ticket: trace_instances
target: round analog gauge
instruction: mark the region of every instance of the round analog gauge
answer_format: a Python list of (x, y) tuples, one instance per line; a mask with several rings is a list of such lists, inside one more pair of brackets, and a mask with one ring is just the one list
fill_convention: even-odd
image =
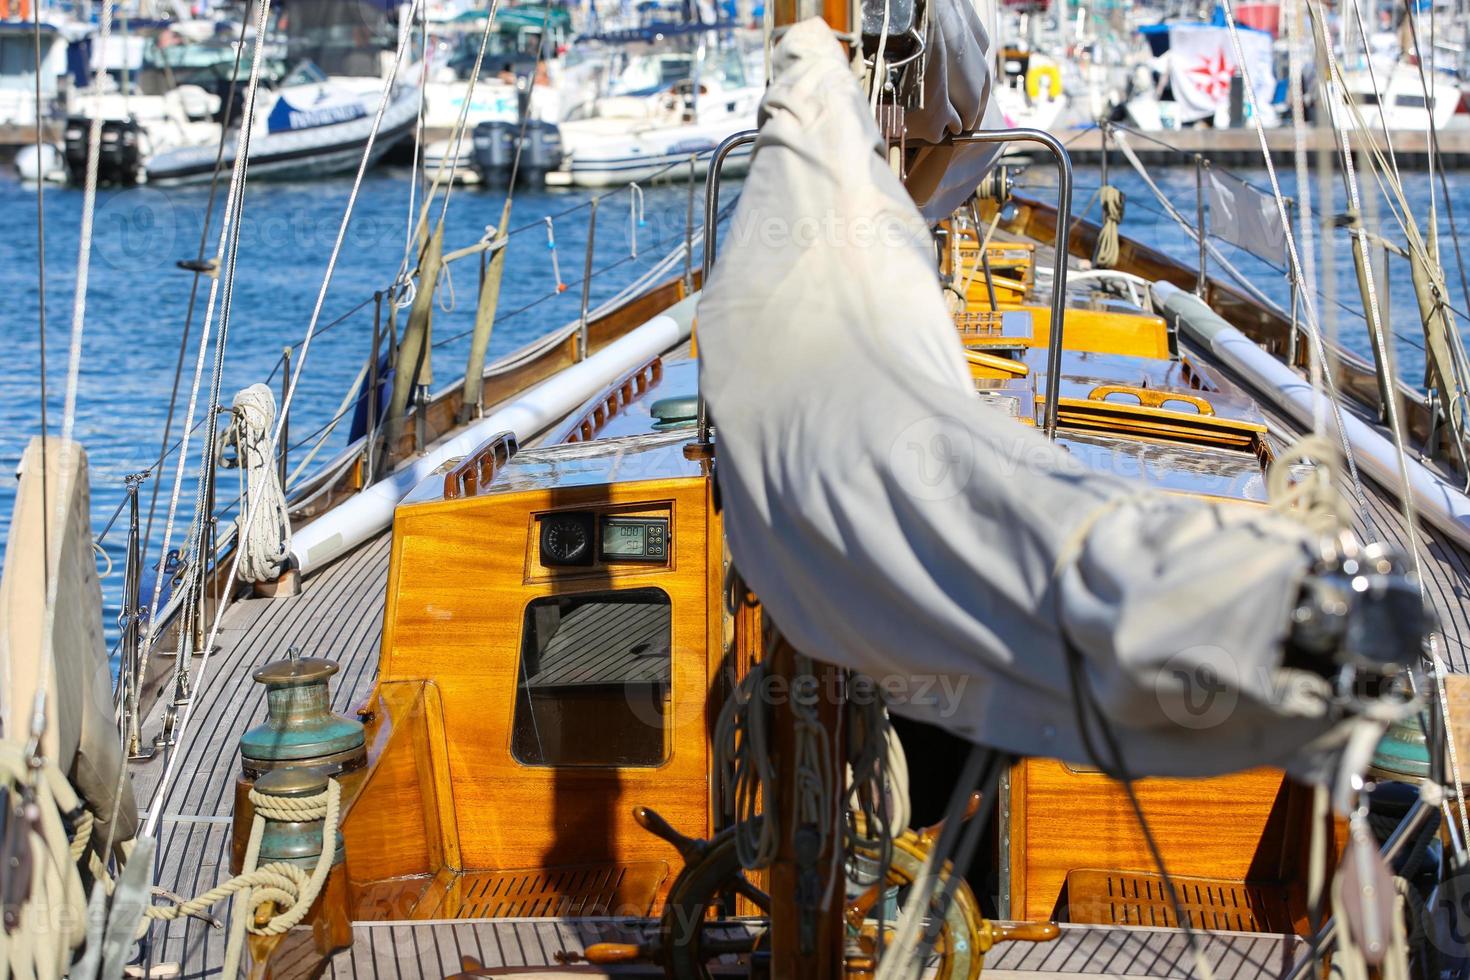
[(547, 526), (543, 541), (543, 548), (548, 558), (558, 563), (572, 563), (583, 557), (590, 547), (589, 535), (583, 523), (577, 519), (551, 521)]

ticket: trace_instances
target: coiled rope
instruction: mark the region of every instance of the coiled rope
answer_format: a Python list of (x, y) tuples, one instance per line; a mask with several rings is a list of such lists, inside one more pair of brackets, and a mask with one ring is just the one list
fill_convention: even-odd
[(871, 880), (861, 881), (865, 886), (883, 880), (891, 862), (893, 840), (908, 828), (910, 817), (908, 770), (903, 748), (890, 722), (880, 689), (872, 679), (860, 674), (851, 674), (849, 678), (847, 757), (851, 760), (848, 768), (844, 812), (846, 824), (846, 846), (849, 852), (868, 851), (879, 856)]
[[(1272, 461), (1266, 475), (1268, 498), (1273, 508), (1296, 519), (1319, 535), (1335, 537), (1343, 528), (1350, 526), (1350, 516), (1346, 501), (1338, 490), (1336, 483), (1341, 457), (1337, 444), (1325, 435), (1309, 434), (1300, 438)], [(1297, 466), (1302, 463), (1311, 464), (1311, 472), (1305, 475)]]
[(15, 846), (27, 850), (31, 859), (10, 872), (28, 875), (21, 887), (25, 899), (15, 907), (7, 906), (5, 928), (0, 928), (0, 969), (7, 969), (10, 976), (53, 980), (64, 976), (74, 951), (85, 937), (85, 916), (76, 914), (87, 907), (86, 895), (73, 856), (86, 851), (90, 841), (90, 820), (83, 838), (80, 826), (69, 838), (61, 815), (77, 812), (81, 802), (65, 776), (49, 760), (33, 771), (26, 745), (16, 740), (0, 741), (0, 788), (5, 789), (4, 814), (10, 820)]
[[(321, 891), (332, 868), (340, 807), (340, 783), (329, 779), (326, 791), (313, 797), (291, 798), (267, 795), (251, 789), (249, 798), (256, 811), (241, 873), (191, 900), (147, 908), (147, 918), (157, 921), (168, 921), (199, 913), (226, 898), (234, 897), (231, 927), (222, 973), (224, 977), (236, 977), (245, 935), (278, 936), (303, 921)], [(265, 823), (267, 819), (294, 822), (324, 820), (322, 850), (310, 875), (297, 865), (278, 861), (257, 868)], [(283, 909), (264, 923), (257, 925), (253, 911), (265, 903), (273, 903)]]
[(221, 442), (221, 465), (229, 465), (223, 458), (224, 449), (234, 449), (234, 462), (243, 472), (243, 503), (236, 522), (240, 553), (240, 575), (245, 581), (261, 582), (274, 580), (280, 573), (290, 552), (291, 529), (286, 499), (272, 451), (271, 435), (276, 415), (275, 397), (267, 386), (257, 383), (238, 392), (232, 403), (232, 418)]
[(1126, 198), (1121, 190), (1111, 185), (1103, 185), (1099, 190), (1099, 199), (1101, 206), (1103, 222), (1099, 231), (1092, 259), (1095, 268), (1113, 268), (1119, 259), (1120, 251), (1119, 227), (1124, 217)]
[(769, 706), (764, 698), (766, 665), (760, 662), (753, 665), (723, 707), (716, 726), (715, 738), (716, 764), (720, 777), (716, 783), (720, 806), (732, 814), (737, 858), (744, 869), (767, 868), (776, 856), (778, 821), (756, 819), (761, 805), (769, 812), (776, 812), (775, 771), (771, 761), (769, 733)]

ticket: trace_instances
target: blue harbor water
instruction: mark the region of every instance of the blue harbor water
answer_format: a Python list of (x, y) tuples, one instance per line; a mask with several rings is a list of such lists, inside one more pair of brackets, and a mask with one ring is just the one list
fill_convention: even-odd
[[(90, 458), (93, 523), (113, 570), (103, 578), (109, 631), (113, 632), (126, 534), (124, 476), (150, 468), (159, 452), (194, 277), (175, 263), (197, 255), (209, 191), (204, 187), (104, 189), (98, 195), (74, 431)], [(293, 363), (300, 363), (301, 347), (352, 184), (343, 179), (303, 184), (258, 184), (245, 194), (236, 283), (223, 368), (222, 402), (250, 383), (266, 381), (280, 393), (282, 348), (293, 343)], [(409, 172), (387, 168), (369, 175), (362, 189), (291, 411), (292, 467), (314, 445), (368, 357), (373, 335), (373, 294), (392, 284), (403, 258), (409, 222)], [(578, 316), (591, 192), (521, 191), (516, 195), (512, 238), (490, 358), (505, 353)], [(8, 364), (0, 376), (0, 471), (13, 472), (27, 442), (41, 427), (36, 191), (0, 176), (0, 328)], [(601, 202), (597, 215), (592, 304), (615, 294), (684, 240), (688, 188), (655, 183), (642, 189), (642, 203), (626, 188)], [(49, 187), (45, 192), (47, 421), (53, 433), (61, 430), (78, 253), (82, 192)], [(433, 373), (438, 388), (463, 374), (477, 291), (478, 259), (471, 257), (452, 265), (434, 315)], [(1115, 164), (1111, 177), (1128, 195), (1123, 233), (1193, 264), (1196, 247), (1135, 174)], [(1390, 303), (1400, 374), (1417, 385), (1423, 377), (1422, 336), (1405, 260), (1390, 260)], [(1349, 249), (1340, 231), (1332, 241), (1339, 307), (1327, 307), (1323, 324), (1352, 350), (1369, 354)], [(445, 251), (473, 244), (499, 216), (504, 192), (463, 188), (454, 190), (445, 217)], [(153, 470), (141, 493), (145, 522), (156, 487), (150, 563), (156, 560), (179, 463), (174, 454)], [(210, 281), (201, 277), (183, 370), (172, 442), (182, 435)], [(1228, 244), (1219, 245), (1255, 286), (1284, 305), (1290, 295), (1283, 272)], [(1182, 214), (1193, 219), (1196, 186), (1192, 169), (1157, 168), (1150, 173)], [(196, 428), (180, 485), (179, 521), (170, 547), (182, 546), (190, 517), (201, 441)], [(1453, 307), (1467, 307), (1441, 199), (1441, 244)], [(1427, 219), (1430, 185), (1427, 174), (1404, 172), (1405, 191), (1421, 225)], [(1097, 169), (1077, 173), (1076, 209), (1096, 221)], [(1023, 192), (1050, 200), (1049, 167), (1040, 166), (1022, 176)], [(14, 482), (0, 479), (0, 540), (5, 539), (13, 502)], [(325, 460), (347, 440), (348, 418), (328, 435), (316, 459)], [(1470, 229), (1470, 200), (1450, 173), (1451, 202)], [(224, 193), (219, 194), (205, 255), (213, 256)], [(235, 497), (234, 472), (221, 472), (220, 501)], [(1403, 240), (1385, 208), (1382, 217), (1385, 237)], [(207, 400), (212, 348), (206, 359), (200, 405)], [(551, 215), (556, 248), (548, 248), (546, 216)], [(1283, 171), (1284, 193), (1295, 196), (1289, 173)], [(1267, 188), (1265, 172), (1243, 175)]]

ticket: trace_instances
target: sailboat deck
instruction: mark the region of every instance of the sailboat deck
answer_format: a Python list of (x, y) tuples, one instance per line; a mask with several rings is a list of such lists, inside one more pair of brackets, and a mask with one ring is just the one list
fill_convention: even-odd
[[(242, 599), (227, 608), (215, 651), (190, 666), (197, 686), (196, 709), (181, 742), (175, 775), (160, 795), (165, 755), (132, 766), (139, 805), (161, 808), (156, 880), (160, 887), (184, 896), (200, 893), (228, 876), (228, 847), (240, 734), (265, 717), (264, 689), (251, 680), (253, 670), (296, 649), (303, 656), (329, 657), (341, 666), (332, 684), (332, 709), (349, 716), (370, 694), (378, 661), (390, 554), (390, 533), (384, 533), (304, 580), (300, 596)], [(329, 968), (334, 976), (359, 978), (487, 975), (485, 969), (587, 976), (587, 968), (561, 967), (555, 953), (579, 950), (586, 942), (615, 938), (630, 925), (609, 920), (548, 918), (358, 923), (353, 947), (337, 956)], [(1191, 975), (1194, 967), (1182, 934), (1175, 930), (1069, 926), (1057, 942), (1045, 945), (1007, 944), (990, 954), (986, 975), (1176, 977)], [(1432, 528), (1421, 532), (1425, 591), (1441, 622), (1439, 651), (1451, 671), (1470, 673), (1470, 563), (1464, 553)], [(149, 954), (153, 963), (178, 963), (185, 978), (216, 974), (224, 955), (225, 931), (195, 918), (155, 927)], [(1219, 977), (1279, 975), (1298, 950), (1299, 941), (1272, 936), (1210, 933), (1206, 953)], [(1367, 512), (1358, 517), (1362, 537), (1407, 548), (1404, 519), (1393, 499), (1369, 483)], [(1296, 436), (1296, 426), (1263, 404), (1274, 447), (1282, 448)], [(145, 744), (161, 729), (166, 694), (144, 722)]]

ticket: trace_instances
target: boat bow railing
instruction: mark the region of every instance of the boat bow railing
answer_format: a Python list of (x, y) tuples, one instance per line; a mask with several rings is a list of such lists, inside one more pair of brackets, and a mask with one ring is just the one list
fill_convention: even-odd
[(1073, 168), (1069, 154), (1064, 144), (1049, 132), (1034, 129), (1018, 128), (972, 131), (954, 136), (948, 141), (949, 145), (1027, 143), (1041, 144), (1052, 155), (1057, 171), (1057, 218), (1054, 242), (1051, 320), (1048, 337), (1047, 373), (1043, 419), (1044, 431), (1049, 439), (1055, 439), (1058, 415), (1061, 372), (1061, 357), (1064, 346), (1064, 321), (1068, 268), (1068, 244), (1072, 222)]
[[(1044, 414), (1044, 430), (1048, 438), (1054, 438), (1058, 416), (1061, 354), (1063, 348), (1065, 301), (1068, 268), (1067, 246), (1072, 220), (1073, 167), (1066, 147), (1050, 133), (1033, 129), (1001, 129), (969, 132), (951, 137), (947, 142), (952, 145), (1028, 142), (1040, 144), (1051, 153), (1057, 166), (1058, 196), (1054, 262)], [(751, 130), (735, 134), (725, 139), (714, 152), (706, 178), (705, 209), (704, 280), (707, 284), (717, 253), (717, 228), (713, 218), (718, 213), (720, 180), (725, 161), (736, 150), (755, 141), (758, 131)], [(706, 403), (701, 391), (698, 408), (698, 440), (701, 445), (708, 443), (709, 419)]]

